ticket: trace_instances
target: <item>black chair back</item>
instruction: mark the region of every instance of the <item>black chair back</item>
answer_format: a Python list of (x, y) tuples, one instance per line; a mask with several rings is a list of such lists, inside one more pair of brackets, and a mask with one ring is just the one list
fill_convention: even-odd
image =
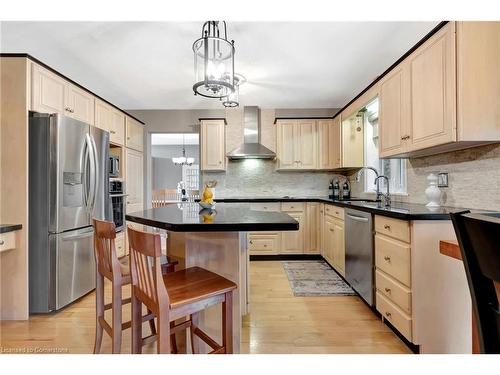
[(460, 248), (465, 268), (478, 327), (478, 333), (481, 353), (500, 353), (500, 315), (499, 306), (500, 284), (500, 213), (472, 214), (468, 211), (451, 214), (452, 220)]

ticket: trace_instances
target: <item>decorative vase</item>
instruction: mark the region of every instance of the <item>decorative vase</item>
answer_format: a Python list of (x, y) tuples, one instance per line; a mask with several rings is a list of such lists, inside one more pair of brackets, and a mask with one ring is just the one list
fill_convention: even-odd
[(427, 180), (429, 184), (425, 191), (425, 194), (427, 198), (428, 202), (426, 206), (429, 207), (439, 207), (440, 205), (441, 195), (441, 191), (438, 187), (438, 177), (435, 173), (431, 173), (427, 176)]

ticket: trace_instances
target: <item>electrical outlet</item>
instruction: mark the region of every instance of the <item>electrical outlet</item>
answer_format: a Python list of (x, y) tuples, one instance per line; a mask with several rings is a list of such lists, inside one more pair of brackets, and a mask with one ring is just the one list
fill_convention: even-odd
[(448, 173), (446, 172), (440, 172), (442, 173), (438, 173), (438, 187), (448, 187)]

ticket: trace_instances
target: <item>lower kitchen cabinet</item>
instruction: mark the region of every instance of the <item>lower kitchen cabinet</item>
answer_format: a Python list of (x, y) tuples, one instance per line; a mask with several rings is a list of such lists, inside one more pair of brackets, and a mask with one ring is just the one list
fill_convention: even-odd
[(325, 205), (324, 209), (323, 234), (323, 256), (334, 269), (343, 276), (345, 276), (345, 242), (344, 235), (345, 237), (344, 220), (343, 221), (344, 214), (343, 209), (341, 208), (328, 205)]
[(411, 279), (411, 247), (410, 222), (375, 215), (375, 264), (376, 308), (381, 313), (383, 318), (390, 322), (407, 340), (412, 341), (412, 302)]
[(305, 245), (304, 236), (305, 233), (304, 228), (305, 219), (304, 221), (304, 211), (299, 211), (297, 212), (285, 212), (290, 216), (299, 222), (299, 230), (295, 231), (286, 231), (282, 232), (281, 245), (281, 249), (280, 253), (285, 254), (302, 254), (304, 251), (304, 243)]
[(126, 203), (126, 213), (143, 210), (143, 153), (127, 148), (125, 151), (126, 185), (127, 200)]
[(275, 255), (279, 253), (280, 248), (281, 236), (281, 232), (252, 232), (249, 236), (249, 241), (248, 248), (250, 255)]
[(306, 205), (306, 212), (305, 235), (305, 241), (304, 254), (319, 254), (321, 246), (321, 232), (320, 230), (322, 221), (321, 220), (321, 204), (317, 202), (307, 202)]

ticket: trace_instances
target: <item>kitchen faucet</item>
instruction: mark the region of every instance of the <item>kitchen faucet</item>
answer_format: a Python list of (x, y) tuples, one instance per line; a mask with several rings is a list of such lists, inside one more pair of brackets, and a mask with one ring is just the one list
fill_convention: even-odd
[(380, 201), (383, 194), (380, 192), (378, 180), (379, 179), (379, 175), (378, 171), (374, 167), (368, 166), (364, 166), (358, 171), (357, 175), (356, 180), (357, 181), (359, 182), (361, 174), (363, 171), (364, 170), (371, 170), (375, 173), (376, 177), (374, 181), (374, 184), (376, 184), (376, 200), (379, 201)]
[[(379, 194), (384, 197), (385, 205), (385, 207), (390, 207), (391, 205), (391, 201), (389, 183), (389, 179), (388, 177), (384, 175), (379, 175), (381, 176), (377, 176), (375, 180), (377, 192), (377, 197)], [(380, 179), (385, 179), (386, 181), (386, 194), (380, 193)]]

